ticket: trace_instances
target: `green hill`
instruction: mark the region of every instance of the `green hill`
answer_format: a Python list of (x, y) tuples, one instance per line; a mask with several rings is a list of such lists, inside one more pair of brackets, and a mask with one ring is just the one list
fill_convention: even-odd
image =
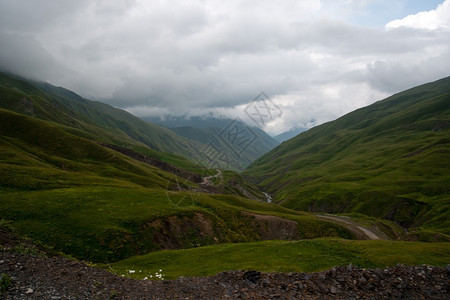
[[(113, 261), (161, 249), (176, 249), (231, 242), (247, 242), (278, 238), (283, 239), (310, 238), (324, 236), (355, 238), (352, 232), (341, 225), (322, 220), (311, 214), (293, 211), (276, 205), (248, 199), (235, 195), (233, 187), (241, 185), (240, 189), (245, 188), (242, 178), (235, 177), (233, 186), (220, 188), (224, 194), (213, 194), (195, 182), (185, 179), (163, 170), (110, 149), (88, 139), (82, 138), (67, 132), (54, 123), (0, 109), (0, 225), (6, 222), (21, 234), (75, 257), (95, 261)], [(271, 223), (289, 227), (286, 236), (269, 228)], [(233, 172), (228, 172), (222, 181), (228, 182), (234, 178)]]
[[(213, 168), (218, 167), (237, 171), (241, 171), (254, 160), (275, 147), (278, 143), (260, 129), (248, 127), (241, 122), (237, 122), (240, 128), (248, 128), (249, 136), (251, 142), (245, 151), (236, 151), (220, 134), (232, 120), (228, 119), (207, 121), (216, 125), (208, 128), (175, 128), (171, 130), (162, 126), (144, 121), (125, 111), (100, 102), (85, 99), (67, 89), (46, 83), (27, 80), (0, 72), (0, 108), (6, 109), (63, 125), (67, 131), (86, 138), (129, 148), (172, 163), (182, 164), (189, 169), (193, 167), (188, 161), (183, 161), (183, 157)], [(221, 155), (226, 154), (226, 159), (215, 159), (213, 165), (208, 161), (207, 152), (211, 143), (217, 148)]]
[(243, 174), (272, 195), (274, 201), (286, 207), (301, 210), (318, 212), (345, 213), (355, 212), (396, 221), (406, 228), (422, 229), (417, 235), (431, 230), (450, 235), (450, 104), (450, 76), (441, 80), (410, 89), (350, 113), (336, 120), (313, 128), (280, 145), (251, 164)]
[(194, 141), (189, 140), (177, 135), (169, 129), (153, 124), (148, 123), (124, 111), (100, 102), (87, 100), (68, 90), (45, 83), (29, 81), (6, 74), (0, 73), (0, 107), (37, 118), (58, 123), (65, 126), (65, 130), (82, 137), (127, 147), (170, 162), (189, 163), (183, 160), (181, 156), (188, 157), (194, 160), (200, 157), (198, 149), (205, 146)]
[[(281, 145), (259, 160), (243, 175), (232, 171), (200, 169), (181, 155), (150, 149), (151, 141), (158, 150), (176, 148), (187, 153), (196, 143), (178, 136), (170, 130), (143, 123), (127, 113), (99, 103), (86, 100), (64, 89), (41, 83), (32, 83), (0, 73), (0, 104), (9, 109), (0, 109), (0, 231), (16, 233), (78, 259), (107, 263), (120, 273), (131, 266), (150, 272), (161, 259), (170, 276), (211, 274), (231, 268), (249, 267), (265, 271), (314, 270), (351, 262), (363, 266), (383, 266), (397, 262), (443, 264), (448, 258), (447, 244), (441, 243), (415, 243), (392, 241), (365, 241), (351, 242), (345, 240), (370, 238), (363, 229), (371, 229), (379, 238), (394, 239), (448, 240), (448, 91), (448, 79), (412, 90), (351, 114), (350, 120), (341, 119), (311, 130)], [(288, 207), (264, 202), (265, 196), (247, 177), (258, 183), (273, 195), (273, 199)], [(318, 215), (298, 209), (352, 213), (344, 217)], [(367, 215), (391, 219), (410, 228), (420, 229), (406, 236), (399, 226), (387, 220), (381, 220)], [(0, 250), (33, 253), (25, 245), (6, 250), (0, 246)], [(407, 257), (401, 256), (405, 249), (414, 249), (417, 254)], [(206, 171), (209, 176), (193, 172)], [(313, 260), (311, 264), (297, 260)], [(223, 254), (228, 256), (217, 264)], [(203, 258), (205, 263), (194, 263)]]

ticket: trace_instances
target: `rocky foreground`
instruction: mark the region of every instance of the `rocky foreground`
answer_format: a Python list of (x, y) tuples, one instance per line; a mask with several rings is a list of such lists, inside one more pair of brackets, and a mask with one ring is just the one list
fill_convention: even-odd
[(337, 267), (327, 271), (315, 273), (266, 274), (253, 271), (237, 271), (221, 273), (211, 277), (181, 278), (165, 281), (141, 281), (116, 276), (104, 270), (90, 267), (81, 262), (75, 261), (60, 257), (47, 257), (4, 251), (0, 251), (0, 271), (12, 279), (9, 286), (2, 291), (1, 299), (450, 299), (450, 267), (444, 268), (425, 266), (399, 266), (382, 269), (361, 269), (353, 266)]

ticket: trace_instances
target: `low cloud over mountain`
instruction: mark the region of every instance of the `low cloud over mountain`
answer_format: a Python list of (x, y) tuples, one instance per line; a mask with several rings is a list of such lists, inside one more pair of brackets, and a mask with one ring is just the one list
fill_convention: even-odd
[(305, 127), (324, 122), (406, 88), (448, 75), (450, 47), (450, 1), (428, 1), (420, 5), (410, 0), (396, 1), (343, 1), (229, 1), (221, 3), (214, 1), (141, 1), (125, 0), (112, 3), (108, 1), (42, 1), (38, 2), (0, 0), (0, 63), (1, 69), (32, 78), (44, 79), (54, 84), (65, 86), (89, 98), (98, 99), (140, 115), (183, 114), (201, 114), (211, 111), (231, 117), (239, 116), (248, 121), (242, 109), (263, 90), (284, 111), (283, 117), (268, 124), (265, 129), (274, 134), (294, 127)]

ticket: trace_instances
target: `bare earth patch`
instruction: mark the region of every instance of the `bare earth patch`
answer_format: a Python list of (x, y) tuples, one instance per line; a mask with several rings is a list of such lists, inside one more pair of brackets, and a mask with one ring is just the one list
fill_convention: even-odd
[(250, 212), (242, 211), (242, 214), (253, 218), (253, 226), (256, 230), (263, 240), (273, 240), (277, 239), (284, 240), (294, 240), (299, 238), (298, 229), (298, 225), (296, 221), (286, 219), (275, 216), (267, 215), (255, 214)]

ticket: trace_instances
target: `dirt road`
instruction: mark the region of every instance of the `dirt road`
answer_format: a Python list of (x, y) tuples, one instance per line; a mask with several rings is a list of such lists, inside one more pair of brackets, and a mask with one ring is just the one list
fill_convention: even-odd
[(201, 181), (200, 185), (213, 185), (212, 181), (210, 181), (214, 178), (221, 177), (222, 179), (222, 171), (218, 169), (217, 170), (216, 169), (217, 173), (218, 174), (209, 176), (203, 178), (202, 183)]
[(356, 229), (363, 233), (364, 236), (368, 239), (374, 240), (379, 239), (386, 239), (386, 237), (385, 236), (381, 237), (380, 234), (376, 233), (370, 229), (368, 228), (363, 227), (353, 221), (347, 217), (341, 216), (319, 215), (317, 215), (317, 217), (325, 219), (327, 219), (335, 221), (339, 223), (344, 223), (346, 224), (348, 229), (356, 233), (355, 230)]

